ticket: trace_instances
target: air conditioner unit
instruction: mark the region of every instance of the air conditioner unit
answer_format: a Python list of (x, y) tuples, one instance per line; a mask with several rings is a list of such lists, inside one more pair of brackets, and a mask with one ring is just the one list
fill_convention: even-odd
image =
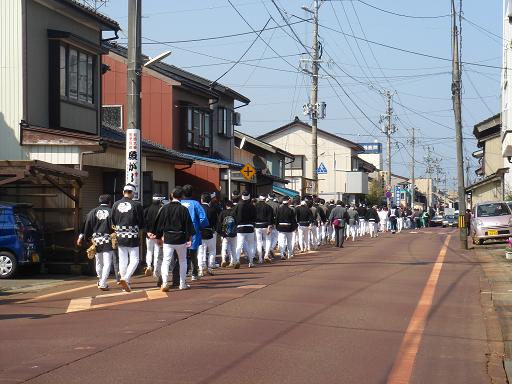
[(241, 126), (241, 114), (238, 112), (234, 112), (233, 117), (233, 122), (235, 126)]

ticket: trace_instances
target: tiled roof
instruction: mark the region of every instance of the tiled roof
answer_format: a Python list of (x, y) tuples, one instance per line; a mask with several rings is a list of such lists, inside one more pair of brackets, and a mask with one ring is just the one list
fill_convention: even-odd
[(87, 6), (80, 2), (76, 0), (56, 0), (62, 3), (68, 5), (80, 12), (94, 18), (108, 27), (116, 31), (121, 29), (117, 21), (114, 20), (92, 8)]
[[(162, 154), (167, 156), (175, 160), (184, 161), (190, 163), (194, 160), (185, 154), (165, 147), (159, 144), (147, 139), (141, 139), (142, 149), (153, 151), (162, 152)], [(125, 132), (119, 129), (110, 127), (102, 126), (101, 131), (101, 138), (109, 141), (113, 141), (121, 143), (125, 143)]]

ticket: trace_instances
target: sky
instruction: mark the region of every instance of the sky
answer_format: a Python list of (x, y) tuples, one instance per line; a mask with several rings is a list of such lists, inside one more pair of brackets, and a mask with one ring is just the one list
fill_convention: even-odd
[[(426, 177), (427, 164), (439, 164), (440, 189), (453, 190), (456, 184), (456, 155), (454, 121), (451, 97), (451, 5), (449, 0), (412, 1), (407, 0), (333, 0), (321, 2), (319, 13), (319, 36), (323, 47), (318, 100), (327, 102), (327, 117), (319, 122), (319, 128), (339, 135), (355, 142), (385, 142), (381, 117), (386, 111), (385, 91), (393, 93), (393, 112), (396, 129), (392, 142), (392, 172), (410, 178), (412, 148), (411, 141), (412, 127), (416, 129), (415, 177)], [(309, 123), (309, 116), (304, 116), (302, 106), (308, 102), (311, 82), (309, 75), (299, 68), (307, 64), (307, 49), (311, 44), (312, 24), (307, 20), (310, 16), (301, 6), (312, 7), (312, 0), (238, 0), (190, 0), (186, 1), (142, 0), (142, 34), (143, 52), (151, 57), (169, 49), (173, 52), (165, 61), (213, 81), (224, 75), (219, 82), (252, 99), (249, 105), (238, 110), (242, 115), (241, 131), (257, 136), (289, 122), (296, 116)], [(462, 58), (464, 62), (462, 80), (462, 114), (465, 157), (469, 160), (469, 182), (474, 182), (477, 162), (470, 154), (477, 149), (472, 131), (475, 124), (499, 112), (500, 106), (500, 80), (502, 56), (502, 0), (467, 0), (462, 2)], [(98, 10), (119, 22), (123, 29), (118, 42), (126, 44), (128, 5), (126, 0), (109, 0)], [(267, 29), (258, 37), (253, 31), (262, 29), (267, 24)], [(217, 37), (240, 33), (246, 34), (224, 38)], [(238, 59), (238, 64), (225, 74)]]

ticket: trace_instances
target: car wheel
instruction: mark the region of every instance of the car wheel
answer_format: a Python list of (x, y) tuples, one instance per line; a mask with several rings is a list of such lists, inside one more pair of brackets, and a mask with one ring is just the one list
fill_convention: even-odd
[(5, 251), (0, 251), (0, 279), (5, 279), (12, 278), (15, 274), (17, 270), (18, 265), (15, 257), (12, 253)]
[(480, 239), (477, 241), (478, 245), (483, 245), (484, 241), (483, 239)]

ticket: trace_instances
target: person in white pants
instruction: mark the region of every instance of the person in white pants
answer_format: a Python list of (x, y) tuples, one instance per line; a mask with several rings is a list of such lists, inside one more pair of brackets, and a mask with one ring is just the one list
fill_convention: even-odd
[(227, 201), (225, 205), (226, 207), (220, 214), (217, 221), (217, 233), (222, 237), (221, 246), (221, 267), (227, 267), (230, 261), (233, 268), (234, 264), (234, 260), (237, 245), (236, 220), (233, 214), (233, 209), (234, 205), (232, 201)]
[(256, 252), (260, 265), (264, 260), (267, 264), (271, 262), (270, 256), (271, 244), (271, 238), (272, 226), (274, 222), (274, 215), (272, 207), (265, 202), (266, 196), (260, 195), (258, 201), (255, 205), (256, 211), (255, 227), (256, 247)]
[(213, 270), (215, 267), (217, 251), (217, 235), (216, 230), (218, 218), (218, 211), (211, 204), (212, 195), (209, 193), (203, 193), (201, 196), (201, 204), (206, 214), (208, 221), (208, 226), (201, 230), (202, 242), (198, 249), (199, 276), (203, 276), (207, 273), (213, 276)]
[(95, 257), (96, 271), (98, 278), (98, 288), (105, 291), (109, 289), (107, 282), (110, 272), (112, 261), (113, 251), (111, 239), (112, 227), (111, 217), (112, 213), (111, 207), (112, 199), (110, 195), (101, 195), (99, 198), (100, 205), (89, 212), (86, 217), (82, 233), (77, 240), (77, 245), (81, 246), (83, 238), (90, 239), (95, 246), (96, 252)]
[(256, 209), (250, 200), (250, 194), (246, 191), (244, 191), (241, 196), (241, 200), (235, 207), (233, 211), (233, 215), (235, 218), (237, 226), (237, 245), (234, 263), (234, 268), (237, 269), (240, 267), (240, 258), (242, 250), (244, 250), (247, 256), (249, 269), (254, 266), (253, 261), (255, 250), (255, 244), (254, 225), (256, 218)]
[(282, 260), (290, 259), (294, 257), (293, 235), (297, 227), (296, 214), (289, 206), (290, 198), (285, 196), (282, 201), (283, 204), (278, 208), (275, 219), (276, 225), (276, 229), (278, 232), (278, 241)]
[(136, 187), (131, 184), (127, 184), (123, 190), (123, 198), (115, 202), (112, 208), (112, 224), (117, 236), (118, 242), (119, 267), (121, 276), (120, 284), (125, 292), (131, 292), (130, 282), (131, 278), (137, 267), (139, 262), (139, 245), (140, 241), (139, 232), (145, 225), (143, 208), (140, 202), (132, 200)]
[(402, 208), (398, 208), (400, 209), (397, 209), (397, 231), (399, 234), (402, 230), (404, 226), (404, 221)]
[(306, 200), (303, 200), (298, 207), (295, 208), (295, 212), (296, 218), (298, 225), (298, 242), (300, 251), (303, 252), (309, 251), (311, 249), (310, 242), (310, 238), (312, 230), (312, 224), (314, 219), (313, 214), (311, 210), (308, 206)]
[[(309, 251), (310, 247), (309, 246), (309, 242), (310, 226), (309, 224), (307, 225), (299, 225), (298, 228), (298, 243), (299, 249), (302, 253), (303, 252)], [(293, 234), (291, 240), (293, 241)], [(281, 243), (280, 240), (279, 243)]]
[[(144, 273), (147, 277), (153, 274), (155, 277), (159, 277), (159, 267), (162, 261), (162, 248), (157, 239), (152, 239), (146, 236), (146, 254), (145, 258), (146, 266)], [(163, 195), (156, 193), (153, 196), (151, 205), (144, 210), (144, 216), (146, 227), (149, 230), (154, 227), (155, 221), (158, 213), (163, 205), (163, 201), (166, 197)]]
[(180, 289), (187, 289), (191, 288), (186, 284), (187, 260), (187, 249), (191, 247), (192, 243), (192, 237), (195, 233), (195, 229), (191, 217), (187, 208), (180, 203), (183, 196), (183, 189), (177, 186), (172, 192), (172, 201), (161, 209), (157, 216), (154, 233), (148, 233), (151, 238), (163, 239), (163, 260), (161, 269), (162, 281), (161, 291), (166, 292), (170, 291), (169, 276), (169, 269), (175, 250), (178, 257), (179, 267)]

